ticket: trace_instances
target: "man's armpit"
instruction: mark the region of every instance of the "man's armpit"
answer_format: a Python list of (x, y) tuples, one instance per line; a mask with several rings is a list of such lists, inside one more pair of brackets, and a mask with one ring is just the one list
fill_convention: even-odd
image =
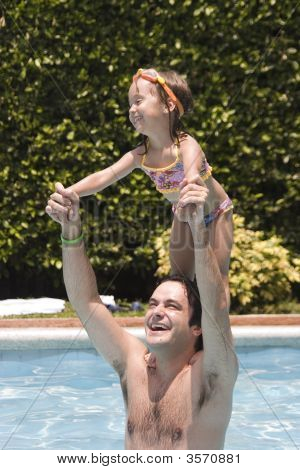
[(217, 389), (218, 385), (219, 374), (213, 371), (208, 373), (207, 372), (204, 382), (200, 395), (199, 402), (198, 400), (199, 409), (201, 409), (205, 404), (211, 400), (215, 394)]

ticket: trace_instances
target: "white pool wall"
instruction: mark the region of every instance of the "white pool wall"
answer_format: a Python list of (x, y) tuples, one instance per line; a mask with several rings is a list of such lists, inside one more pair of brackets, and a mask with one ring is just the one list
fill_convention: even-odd
[[(4, 328), (0, 330), (0, 350), (50, 349), (85, 349), (94, 348), (84, 328)], [(247, 346), (253, 346), (257, 347), (268, 346), (272, 347), (281, 346), (295, 347), (300, 348), (300, 326), (234, 326), (232, 329), (235, 345), (240, 347)], [(144, 328), (126, 328), (127, 331), (143, 340), (145, 339)]]

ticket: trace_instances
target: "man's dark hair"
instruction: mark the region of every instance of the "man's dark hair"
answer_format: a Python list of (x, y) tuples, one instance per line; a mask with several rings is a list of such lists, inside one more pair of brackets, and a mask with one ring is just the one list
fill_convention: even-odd
[[(165, 277), (158, 282), (158, 286), (165, 282), (170, 281), (179, 282), (184, 285), (187, 293), (188, 301), (190, 307), (192, 311), (192, 315), (189, 321), (189, 326), (197, 325), (197, 326), (201, 327), (202, 309), (198, 287), (195, 281), (191, 281), (190, 279), (185, 276), (178, 274), (173, 274)], [(203, 350), (203, 344), (202, 333), (197, 339), (195, 343), (195, 350), (198, 351)]]

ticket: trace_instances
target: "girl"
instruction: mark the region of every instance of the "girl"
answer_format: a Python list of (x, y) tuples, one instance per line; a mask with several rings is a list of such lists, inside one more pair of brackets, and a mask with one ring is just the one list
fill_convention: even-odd
[(153, 181), (157, 190), (163, 194), (172, 204), (174, 215), (170, 240), (170, 257), (172, 270), (186, 275), (190, 278), (194, 278), (194, 258), (192, 238), (188, 224), (180, 222), (176, 216), (176, 205), (179, 197), (180, 185), (184, 180), (193, 181), (198, 177), (198, 184), (205, 184), (209, 192), (205, 207), (205, 225), (209, 228), (210, 243), (216, 255), (227, 293), (228, 293), (228, 275), (230, 256), (232, 245), (232, 203), (222, 187), (212, 176), (212, 169), (208, 164), (204, 154), (196, 140), (181, 130), (181, 116), (192, 109), (192, 95), (187, 83), (175, 71), (159, 72), (151, 68), (146, 70), (140, 69), (134, 76), (129, 91), (129, 118), (133, 126), (143, 137), (143, 143), (127, 153), (118, 161), (110, 167), (90, 175), (68, 188), (73, 190), (81, 196), (91, 195), (105, 188), (124, 177), (137, 168), (142, 169)]

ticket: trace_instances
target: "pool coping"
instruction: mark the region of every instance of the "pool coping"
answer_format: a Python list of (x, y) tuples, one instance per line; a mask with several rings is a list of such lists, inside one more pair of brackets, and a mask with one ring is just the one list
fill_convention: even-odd
[[(94, 348), (86, 332), (83, 327), (50, 327), (46, 328), (36, 327), (29, 327), (27, 328), (6, 328), (0, 329), (0, 350), (17, 350), (40, 349), (58, 349), (67, 351), (77, 349), (87, 349)], [(285, 326), (233, 326), (232, 329), (235, 346), (240, 347), (264, 347), (268, 346), (273, 347), (277, 347), (282, 346), (300, 348), (300, 326), (287, 325)], [(132, 334), (143, 340), (145, 339), (144, 328), (138, 327), (126, 327), (125, 329)]]

